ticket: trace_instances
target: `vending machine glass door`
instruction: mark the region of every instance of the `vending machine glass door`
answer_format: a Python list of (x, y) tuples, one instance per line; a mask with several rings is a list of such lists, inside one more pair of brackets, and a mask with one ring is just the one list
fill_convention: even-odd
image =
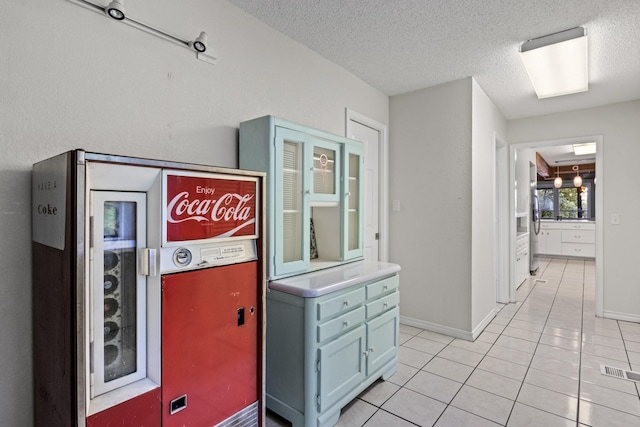
[(146, 377), (146, 277), (140, 273), (138, 252), (146, 246), (146, 193), (129, 192), (91, 191), (92, 221), (90, 267), (92, 280), (90, 292), (91, 304), (90, 328), (91, 332), (91, 361), (92, 376), (91, 398)]

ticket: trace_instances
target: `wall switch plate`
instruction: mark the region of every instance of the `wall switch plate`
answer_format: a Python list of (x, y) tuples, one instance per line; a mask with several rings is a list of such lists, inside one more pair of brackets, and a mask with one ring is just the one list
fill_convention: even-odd
[(396, 212), (400, 211), (400, 200), (393, 200), (392, 203), (392, 210)]
[(616, 213), (610, 215), (610, 221), (611, 225), (620, 225), (620, 215)]

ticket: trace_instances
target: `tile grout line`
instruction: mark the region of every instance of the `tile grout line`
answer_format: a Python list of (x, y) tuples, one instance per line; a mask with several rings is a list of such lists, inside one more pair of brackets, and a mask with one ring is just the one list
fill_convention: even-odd
[[(489, 392), (467, 384), (468, 381), (477, 369), (484, 371), (483, 369), (479, 368), (479, 366), (486, 357), (494, 346), (502, 347), (496, 344), (496, 343), (501, 336), (502, 336), (504, 331), (509, 325), (515, 316), (520, 310), (525, 301), (527, 300), (533, 291), (536, 287), (535, 282), (530, 288), (526, 296), (523, 300), (520, 306), (513, 314), (509, 319), (507, 323), (499, 334), (495, 341), (492, 343), (490, 347), (477, 364), (473, 368), (471, 372), (464, 382), (460, 388), (454, 395), (443, 412), (440, 415), (434, 424), (435, 425), (444, 413), (449, 406), (453, 406), (455, 408), (495, 423), (500, 424), (495, 421), (470, 412), (452, 405), (451, 403), (455, 400), (455, 398), (459, 393), (465, 385), (496, 396), (504, 398), (504, 396), (501, 396), (494, 393)], [(504, 425), (506, 425), (515, 405), (516, 400), (514, 399), (512, 407), (508, 417)], [(526, 372), (524, 376), (520, 386), (521, 388), (523, 383), (524, 385), (524, 380), (526, 376)], [(509, 305), (506, 303), (500, 311)], [(447, 347), (451, 344), (452, 343), (448, 343)], [(498, 375), (505, 377), (499, 374), (495, 374)], [(547, 266), (550, 264), (548, 262)], [(488, 370), (484, 372), (489, 372)], [(545, 269), (546, 272), (546, 266)]]
[(582, 360), (583, 354), (584, 332), (584, 304), (585, 292), (586, 270), (586, 266), (583, 260), (583, 269), (582, 290), (581, 313), (581, 319), (580, 340), (579, 342), (580, 346), (579, 353), (580, 355), (579, 360), (578, 383), (577, 401), (576, 412), (576, 426), (578, 427), (580, 424), (580, 413), (581, 397), (582, 375)]
[[(566, 259), (562, 271), (562, 275), (556, 288), (553, 300), (551, 303), (542, 331), (535, 348), (531, 359), (527, 367), (527, 371), (526, 371), (517, 394), (516, 394), (513, 405), (506, 422), (505, 425), (507, 425), (512, 415), (519, 396), (525, 383), (526, 378), (531, 368), (531, 365), (543, 335), (544, 329), (547, 325), (550, 316), (565, 275), (568, 263)], [(537, 286), (534, 282), (534, 287), (532, 288), (523, 302), (526, 301)], [(540, 408), (533, 407), (533, 408), (553, 415), (557, 415), (544, 410)], [(576, 413), (576, 426), (578, 423), (577, 411)], [(523, 403), (520, 403), (524, 405), (530, 406)], [(550, 261), (547, 268), (551, 263)], [(517, 314), (517, 311), (514, 316)]]

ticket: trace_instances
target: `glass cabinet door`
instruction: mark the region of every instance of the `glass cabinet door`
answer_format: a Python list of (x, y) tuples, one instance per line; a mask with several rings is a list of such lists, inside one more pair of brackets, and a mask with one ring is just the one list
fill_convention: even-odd
[(302, 133), (283, 128), (276, 127), (276, 151), (275, 174), (276, 183), (275, 208), (275, 230), (281, 230), (275, 236), (275, 274), (280, 275), (305, 270), (309, 264), (310, 211), (308, 201), (305, 200), (311, 191), (307, 187), (310, 177), (304, 155), (305, 137)]
[(146, 193), (91, 191), (91, 200), (93, 227), (91, 234), (91, 282), (90, 297), (92, 301), (90, 323), (92, 345), (90, 353), (93, 381), (91, 389), (91, 398), (146, 377), (146, 276), (139, 273), (138, 258), (139, 249), (146, 246)]
[(364, 185), (362, 177), (364, 167), (363, 148), (355, 144), (345, 144), (344, 178), (343, 227), (343, 259), (350, 259), (362, 256), (363, 252), (363, 219)]
[(315, 139), (312, 142), (312, 167), (311, 167), (313, 182), (313, 191), (311, 195), (312, 201), (338, 202), (340, 198), (339, 192), (340, 184), (340, 145), (326, 141)]

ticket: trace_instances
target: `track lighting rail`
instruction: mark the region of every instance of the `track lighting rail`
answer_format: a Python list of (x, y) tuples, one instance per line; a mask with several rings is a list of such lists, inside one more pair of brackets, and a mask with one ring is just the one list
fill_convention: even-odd
[(129, 15), (124, 8), (123, 4), (123, 0), (113, 0), (105, 7), (99, 5), (87, 0), (67, 0), (110, 18), (128, 25), (181, 46), (190, 50), (195, 51), (197, 59), (211, 64), (215, 64), (217, 60), (217, 53), (207, 45), (207, 34), (203, 31), (193, 40), (186, 40), (134, 18)]

